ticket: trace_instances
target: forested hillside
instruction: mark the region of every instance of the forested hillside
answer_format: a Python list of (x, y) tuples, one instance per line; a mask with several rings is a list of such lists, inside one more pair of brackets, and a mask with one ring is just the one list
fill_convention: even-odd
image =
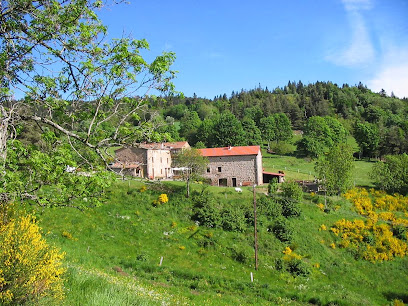
[[(171, 97), (150, 99), (150, 109), (155, 116), (155, 121), (161, 125), (160, 131), (167, 132), (166, 138), (174, 140), (187, 139), (192, 145), (203, 146), (212, 146), (258, 144), (262, 141), (288, 141), (291, 137), (288, 128), (312, 134), (312, 130), (319, 130), (330, 134), (319, 135), (323, 139), (341, 137), (345, 137), (344, 133), (353, 135), (359, 145), (361, 156), (369, 157), (403, 153), (408, 151), (408, 99), (399, 99), (392, 94), (388, 96), (385, 92), (375, 93), (361, 83), (356, 86), (344, 85), (340, 87), (330, 82), (319, 82), (305, 85), (301, 81), (289, 83), (285, 86), (271, 90), (259, 87), (251, 90), (243, 90), (231, 93), (229, 97), (225, 94), (215, 97), (211, 100), (197, 97)], [(303, 143), (302, 147), (307, 155), (316, 153), (307, 149), (309, 143)], [(327, 118), (326, 123), (312, 118), (317, 116)]]

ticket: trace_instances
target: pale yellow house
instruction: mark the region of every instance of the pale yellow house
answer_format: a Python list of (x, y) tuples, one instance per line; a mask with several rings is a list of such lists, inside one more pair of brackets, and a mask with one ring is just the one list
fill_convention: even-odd
[(115, 162), (109, 167), (114, 171), (123, 175), (128, 175), (147, 178), (153, 180), (170, 178), (174, 175), (171, 167), (172, 161), (172, 155), (178, 153), (179, 151), (190, 147), (187, 141), (183, 141), (181, 142), (151, 143), (143, 143), (138, 147), (125, 147), (115, 151)]

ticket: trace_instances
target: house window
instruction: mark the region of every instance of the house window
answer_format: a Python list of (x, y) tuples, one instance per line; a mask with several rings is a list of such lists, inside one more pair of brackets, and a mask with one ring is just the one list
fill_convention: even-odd
[(152, 157), (152, 164), (154, 161), (154, 157)]
[(167, 157), (167, 164), (169, 164), (169, 159)]
[(207, 167), (207, 173), (210, 173), (210, 167)]
[(161, 174), (163, 174), (163, 169), (161, 169)]
[(221, 172), (221, 167), (218, 167), (218, 172)]
[(162, 157), (160, 157), (160, 163), (162, 163)]
[(227, 178), (221, 178), (220, 180), (219, 178), (218, 184), (219, 186), (223, 186), (225, 187), (229, 186), (227, 184)]

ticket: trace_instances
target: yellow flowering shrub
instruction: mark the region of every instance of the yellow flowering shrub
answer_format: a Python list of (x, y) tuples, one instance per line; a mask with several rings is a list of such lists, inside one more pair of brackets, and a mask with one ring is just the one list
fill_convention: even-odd
[(62, 236), (70, 240), (74, 240), (75, 241), (79, 239), (73, 237), (72, 234), (66, 231), (63, 231), (62, 234)]
[(326, 231), (327, 229), (326, 225), (324, 224), (322, 224), (319, 229), (319, 231)]
[(374, 204), (376, 208), (382, 210), (399, 211), (406, 212), (408, 208), (408, 198), (398, 194), (391, 195), (374, 193), (376, 194), (375, 198), (375, 202)]
[(334, 234), (341, 238), (339, 246), (345, 248), (351, 247), (358, 251), (360, 256), (365, 259), (373, 262), (378, 261), (390, 260), (397, 256), (400, 257), (406, 256), (408, 252), (408, 247), (406, 242), (408, 235), (403, 229), (408, 226), (408, 220), (396, 215), (397, 211), (404, 212), (404, 217), (408, 217), (407, 211), (408, 207), (408, 198), (398, 194), (390, 195), (383, 191), (378, 191), (371, 188), (370, 192), (363, 188), (355, 188), (342, 195), (353, 203), (354, 207), (358, 213), (366, 217), (366, 221), (360, 220), (349, 221), (344, 219), (337, 221), (331, 229)]
[(61, 277), (65, 270), (62, 266), (61, 261), (64, 255), (55, 248), (50, 247), (42, 237), (40, 229), (32, 216), (25, 216), (23, 217), (10, 219), (6, 222), (0, 219), (0, 304), (4, 305), (11, 304), (21, 304), (28, 300), (35, 300), (45, 296), (53, 297), (57, 299), (63, 299), (63, 281)]
[(139, 191), (143, 193), (143, 191), (144, 193), (147, 189), (146, 185), (144, 185), (140, 187)]
[(284, 251), (283, 250), (283, 254), (288, 255), (289, 255), (293, 252), (292, 251), (290, 247), (286, 247)]
[(289, 261), (296, 259), (300, 260), (302, 257), (302, 256), (294, 252), (293, 251), (290, 247), (285, 247), (285, 250), (281, 252), (284, 254), (285, 254), (283, 258), (284, 260)]
[(321, 203), (315, 205), (322, 211), (324, 211), (325, 206), (324, 205), (325, 204)]
[(394, 221), (396, 219), (394, 213), (390, 212), (382, 212), (378, 213), (378, 218), (385, 221)]
[[(341, 241), (338, 246), (342, 248), (352, 247), (361, 251), (361, 257), (372, 262), (390, 260), (397, 256), (399, 257), (403, 257), (407, 254), (408, 248), (407, 244), (403, 241), (393, 236), (392, 228), (387, 224), (374, 224), (368, 220), (365, 222), (362, 220), (357, 220), (351, 221), (344, 219), (337, 221), (331, 229), (333, 233), (341, 238)], [(334, 243), (330, 246), (334, 249)]]
[(160, 203), (161, 204), (167, 203), (169, 201), (168, 198), (167, 194), (161, 194), (158, 199), (158, 200)]

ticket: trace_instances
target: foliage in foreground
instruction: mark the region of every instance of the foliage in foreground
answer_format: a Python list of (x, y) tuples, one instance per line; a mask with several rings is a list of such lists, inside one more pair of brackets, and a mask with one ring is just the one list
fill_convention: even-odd
[(48, 245), (42, 236), (40, 228), (35, 222), (35, 218), (29, 215), (7, 219), (7, 212), (3, 211), (0, 216), (0, 303), (5, 305), (12, 304), (21, 304), (29, 301), (33, 302), (44, 297), (50, 297), (56, 299), (64, 298), (62, 273), (66, 270), (62, 267), (62, 261), (64, 254), (57, 249)]

